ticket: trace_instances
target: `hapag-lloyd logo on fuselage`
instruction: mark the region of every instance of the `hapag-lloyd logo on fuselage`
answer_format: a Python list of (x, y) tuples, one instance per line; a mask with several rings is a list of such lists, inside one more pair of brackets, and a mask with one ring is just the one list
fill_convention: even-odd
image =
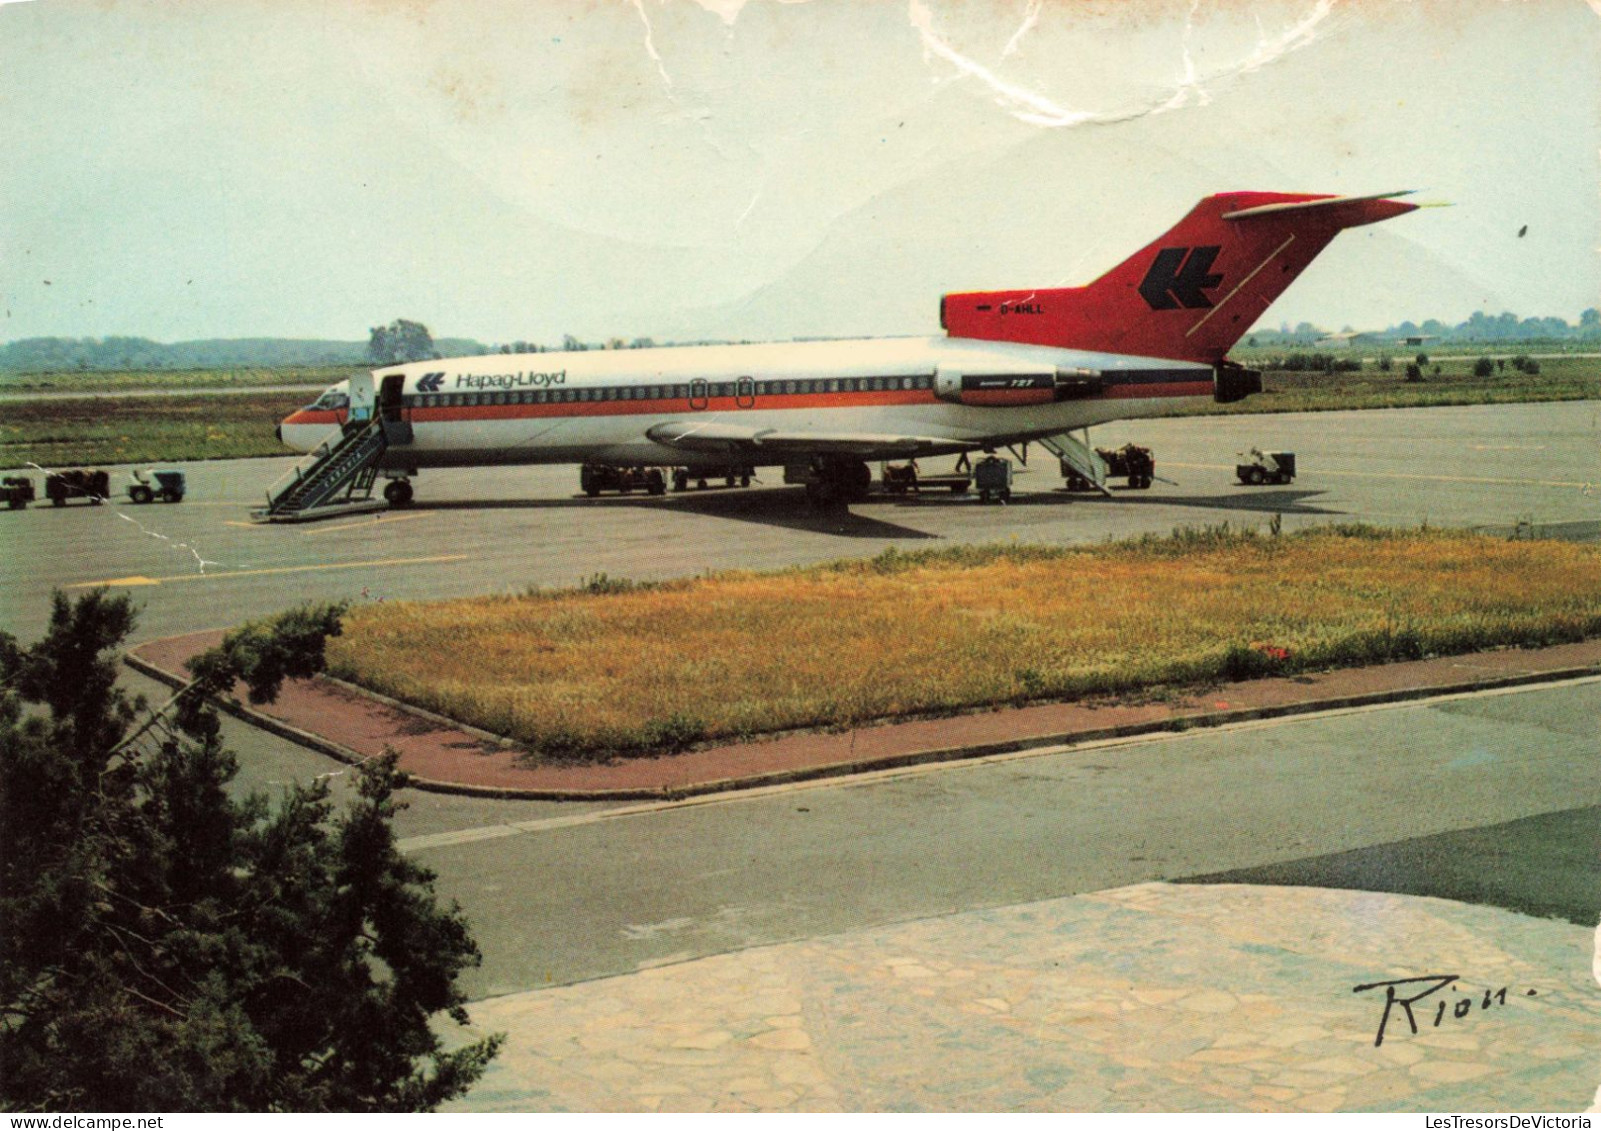
[(456, 376), (454, 389), (485, 389), (541, 388), (566, 384), (566, 369), (558, 371), (542, 372), (534, 371), (494, 374), (461, 374)]

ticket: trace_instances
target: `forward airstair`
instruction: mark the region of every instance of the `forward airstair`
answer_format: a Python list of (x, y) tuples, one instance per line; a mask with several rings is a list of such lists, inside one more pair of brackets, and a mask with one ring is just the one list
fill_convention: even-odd
[(348, 424), (342, 433), (326, 441), (312, 452), (309, 463), (298, 464), (267, 492), (267, 508), (253, 512), (253, 518), (263, 522), (286, 522), (303, 521), (331, 514), (372, 509), (388, 504), (372, 498), (372, 488), (377, 476), (377, 462), (388, 446), (384, 421), (373, 419), (364, 423)]

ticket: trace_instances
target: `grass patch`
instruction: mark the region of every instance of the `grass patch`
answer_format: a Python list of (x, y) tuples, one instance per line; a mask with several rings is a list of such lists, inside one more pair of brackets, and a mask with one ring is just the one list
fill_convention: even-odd
[(209, 396), (118, 397), (114, 395), (54, 400), (25, 400), (0, 403), (0, 467), (13, 468), (36, 464), (47, 468), (131, 463), (136, 464), (291, 454), (274, 436), (278, 422), (310, 399), (303, 393), (262, 393)]
[(1055, 700), (1514, 645), (1541, 645), (1601, 634), (1601, 550), (1586, 546), (1501, 540), (1460, 532), (1392, 532), (1348, 526), (1273, 538), (1223, 526), (1086, 549), (1006, 545), (905, 552), (770, 573), (731, 573), (632, 589), (609, 580), (586, 589), (428, 603), (393, 603), (355, 609), (329, 650), (333, 674), (520, 741), (538, 757), (587, 758), (647, 753), (801, 727), (832, 727), (1047, 699)]

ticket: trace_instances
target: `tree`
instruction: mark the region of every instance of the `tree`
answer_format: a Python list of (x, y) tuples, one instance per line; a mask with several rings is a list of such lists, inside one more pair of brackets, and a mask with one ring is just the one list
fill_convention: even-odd
[(1481, 356), (1476, 361), (1474, 367), (1473, 372), (1476, 377), (1488, 377), (1493, 375), (1495, 371), (1495, 365), (1493, 360), (1487, 356)]
[(238, 630), (190, 666), (195, 679), (154, 712), (117, 689), (114, 653), (136, 622), (132, 601), (96, 590), (74, 602), (57, 593), (46, 635), (27, 650), (0, 632), (0, 1105), (11, 1110), (427, 1110), (467, 1089), (497, 1051), (497, 1036), (445, 1053), (429, 1019), (440, 1011), (465, 1024), (457, 976), (480, 959), (458, 908), (436, 905), (430, 872), (399, 854), (390, 825), (405, 778), (391, 754), (362, 766), (357, 799), (336, 816), (326, 781), (292, 788), (275, 807), (259, 794), (234, 801), (225, 790), (237, 769), (208, 698), (243, 681), (255, 702), (274, 698), (283, 680), (321, 671), (325, 639), (339, 631), (340, 606), (309, 607)]
[(384, 365), (439, 358), (430, 333), (425, 325), (400, 318), (387, 326), (371, 327), (367, 358), (375, 364)]

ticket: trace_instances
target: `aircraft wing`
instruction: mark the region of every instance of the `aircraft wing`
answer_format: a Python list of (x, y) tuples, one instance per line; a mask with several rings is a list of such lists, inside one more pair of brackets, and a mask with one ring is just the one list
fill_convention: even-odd
[(934, 448), (951, 448), (952, 442), (948, 439), (891, 434), (822, 432), (761, 429), (722, 421), (668, 421), (648, 429), (646, 434), (652, 441), (685, 451), (732, 454), (767, 455), (778, 457), (832, 454), (869, 458), (912, 455)]

